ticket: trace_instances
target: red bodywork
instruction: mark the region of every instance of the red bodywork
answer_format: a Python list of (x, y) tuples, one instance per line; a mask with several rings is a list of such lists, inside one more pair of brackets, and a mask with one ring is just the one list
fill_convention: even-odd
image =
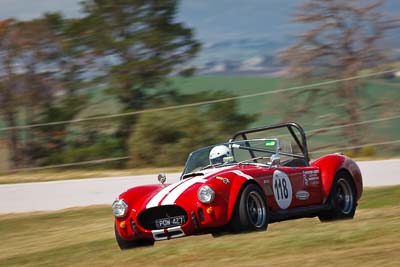
[[(270, 212), (303, 208), (322, 205), (327, 201), (335, 175), (340, 171), (344, 171), (351, 175), (356, 189), (356, 200), (360, 199), (362, 192), (362, 180), (360, 170), (354, 161), (344, 155), (332, 154), (320, 158), (311, 162), (309, 167), (288, 167), (282, 166), (272, 167), (257, 165), (238, 165), (201, 171), (202, 175), (190, 176), (174, 184), (168, 185), (156, 185), (140, 186), (130, 189), (119, 196), (120, 199), (124, 199), (128, 206), (128, 214), (124, 217), (115, 219), (117, 231), (122, 238), (127, 240), (144, 239), (162, 240), (200, 233), (206, 233), (225, 226), (229, 223), (237, 200), (241, 190), (246, 183), (256, 183), (264, 192), (267, 205)], [(183, 209), (186, 215), (186, 219), (184, 224), (163, 229), (151, 229), (141, 224), (140, 214), (150, 210), (165, 207), (177, 206)], [(274, 194), (273, 179), (274, 175), (279, 174), (289, 178), (291, 195), (289, 206), (282, 208), (282, 203), (278, 203), (279, 195)], [(215, 199), (209, 204), (203, 204), (198, 200), (197, 191), (204, 184), (210, 186), (215, 192)]]

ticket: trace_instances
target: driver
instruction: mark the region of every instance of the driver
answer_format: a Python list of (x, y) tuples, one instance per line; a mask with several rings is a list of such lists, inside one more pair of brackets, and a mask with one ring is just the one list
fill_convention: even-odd
[(210, 152), (209, 157), (210, 163), (211, 165), (220, 164), (224, 163), (224, 158), (226, 157), (230, 157), (231, 155), (229, 148), (224, 145), (220, 145), (213, 147)]

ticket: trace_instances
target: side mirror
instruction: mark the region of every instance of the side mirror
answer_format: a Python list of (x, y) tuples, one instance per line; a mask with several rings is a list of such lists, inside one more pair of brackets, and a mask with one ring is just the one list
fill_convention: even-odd
[(162, 184), (164, 184), (166, 181), (166, 174), (164, 173), (160, 173), (158, 176), (158, 181)]
[(271, 156), (270, 159), (270, 163), (271, 167), (275, 167), (280, 165), (280, 156), (275, 154)]

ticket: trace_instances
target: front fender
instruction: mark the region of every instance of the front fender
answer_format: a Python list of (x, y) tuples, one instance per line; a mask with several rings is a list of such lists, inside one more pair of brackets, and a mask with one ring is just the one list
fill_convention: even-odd
[[(148, 199), (150, 198), (165, 187), (164, 185), (145, 185), (131, 188), (119, 195), (119, 199), (124, 199), (128, 206), (128, 211), (125, 217), (119, 218), (115, 217), (115, 226), (118, 233), (123, 239), (128, 240), (132, 240), (137, 238), (137, 233), (133, 229), (132, 222), (137, 222), (137, 210), (140, 210), (142, 206), (146, 204)], [(121, 228), (121, 223), (124, 223), (125, 227)]]
[(166, 186), (164, 185), (154, 184), (156, 185), (147, 185), (134, 187), (121, 194), (120, 193), (119, 199), (123, 199), (127, 202), (130, 207), (134, 207), (139, 206), (144, 203), (146, 202), (146, 200), (160, 191)]
[(325, 200), (327, 199), (330, 193), (331, 189), (336, 173), (342, 170), (347, 171), (351, 176), (353, 180), (355, 186), (356, 192), (356, 199), (359, 200), (363, 192), (363, 188), (361, 172), (357, 164), (351, 159), (343, 155), (337, 154), (333, 154), (324, 156), (312, 162), (311, 161), (311, 166), (317, 167), (320, 169), (323, 195)]
[(231, 182), (230, 189), (228, 197), (227, 216), (227, 222), (229, 222), (231, 218), (235, 208), (236, 202), (243, 187), (246, 183), (252, 182), (256, 183), (252, 176), (249, 175), (237, 170), (233, 171), (230, 171), (220, 176), (228, 177)]

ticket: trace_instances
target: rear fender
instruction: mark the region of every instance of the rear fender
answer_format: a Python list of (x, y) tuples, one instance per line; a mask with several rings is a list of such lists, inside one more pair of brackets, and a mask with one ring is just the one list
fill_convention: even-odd
[(320, 169), (322, 185), (322, 190), (324, 201), (325, 202), (329, 196), (334, 179), (336, 174), (340, 171), (344, 171), (348, 172), (351, 176), (353, 180), (355, 186), (356, 192), (356, 200), (360, 199), (363, 191), (362, 179), (361, 172), (357, 164), (351, 159), (343, 155), (337, 154), (333, 154), (324, 156), (312, 162), (311, 161), (311, 166), (317, 167)]

